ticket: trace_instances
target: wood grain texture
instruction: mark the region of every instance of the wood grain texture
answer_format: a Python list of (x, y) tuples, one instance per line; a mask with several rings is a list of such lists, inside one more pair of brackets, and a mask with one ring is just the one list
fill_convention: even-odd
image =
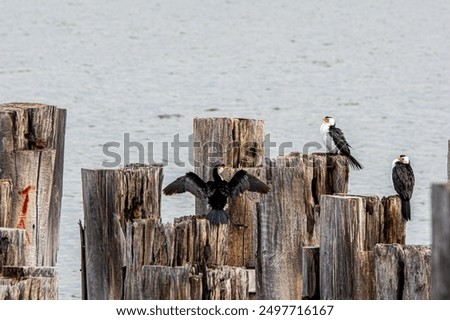
[[(126, 231), (133, 228), (128, 223), (138, 219), (160, 219), (160, 204), (162, 177), (162, 165), (131, 165), (115, 170), (92, 170), (82, 169), (83, 202), (84, 208), (84, 229), (86, 252), (86, 268), (87, 299), (122, 299), (124, 292), (124, 283), (128, 270), (133, 268), (126, 263), (131, 263), (136, 267), (145, 262), (141, 257), (138, 264), (135, 260), (131, 262), (127, 259), (127, 243), (134, 248), (140, 248), (135, 242), (143, 240), (137, 236), (133, 238), (132, 232)], [(157, 232), (154, 232), (153, 237), (165, 236)], [(138, 257), (143, 256), (139, 252)]]
[(81, 220), (78, 221), (80, 236), (80, 261), (81, 267), (80, 265), (81, 281), (81, 299), (83, 300), (87, 300), (88, 294), (87, 296), (87, 291), (86, 260), (86, 253), (85, 234), (85, 230)]
[(10, 225), (9, 221), (13, 218), (11, 216), (12, 214), (12, 199), (13, 187), (11, 179), (0, 179), (0, 227), (6, 228)]
[(144, 266), (142, 270), (142, 285), (143, 299), (148, 300), (190, 300), (190, 266), (182, 267), (152, 266)]
[(397, 196), (388, 197), (381, 199), (376, 196), (369, 196), (337, 194), (333, 196), (322, 196), (321, 211), (321, 232), (322, 236), (320, 245), (321, 259), (321, 299), (374, 299), (376, 285), (374, 281), (375, 275), (373, 250), (375, 245), (382, 243), (396, 243), (405, 244), (405, 223), (400, 211), (400, 202)]
[(204, 277), (200, 274), (201, 275), (196, 274), (192, 274), (194, 275), (191, 275), (189, 280), (190, 286), (190, 299), (193, 300), (202, 300), (203, 298), (203, 279)]
[(431, 193), (432, 201), (432, 278), (432, 299), (443, 299), (447, 300), (450, 299), (450, 213), (450, 183), (445, 183), (443, 184), (433, 184)]
[(300, 299), (302, 295), (302, 246), (318, 246), (320, 237), (319, 208), (320, 195), (339, 192), (347, 192), (348, 176), (348, 163), (339, 156), (332, 156), (325, 154), (304, 155), (299, 153), (291, 153), (290, 155), (277, 157), (276, 159), (266, 160), (266, 178), (271, 188), (270, 193), (261, 196), (261, 203), (258, 207), (257, 230), (257, 265), (256, 270), (258, 299)]
[(427, 300), (431, 299), (431, 246), (415, 245), (406, 245), (403, 247), (404, 253), (404, 279), (403, 300)]
[(407, 222), (405, 221), (401, 213), (401, 200), (399, 196), (395, 195), (396, 196), (383, 197), (382, 202), (384, 209), (383, 237), (381, 243), (394, 243), (405, 244), (406, 238), (406, 226)]
[(0, 299), (11, 300), (56, 300), (58, 297), (58, 275), (54, 267), (4, 267), (0, 279)]
[(431, 298), (431, 246), (411, 245), (389, 244), (379, 244), (375, 246), (374, 252), (376, 291), (376, 299), (385, 300), (427, 300)]
[(174, 258), (174, 266), (182, 266), (188, 263), (197, 268), (205, 269), (205, 267), (214, 267), (228, 264), (229, 250), (228, 252), (229, 232), (229, 225), (211, 225), (205, 217), (195, 216), (188, 216), (175, 219), (174, 224), (175, 233)]
[[(63, 175), (64, 145), (66, 110), (48, 105), (29, 103), (10, 103), (0, 105), (0, 179), (11, 179), (12, 188), (11, 213), (5, 222), (4, 216), (0, 221), (4, 227), (17, 227), (18, 224), (28, 232), (29, 245), (28, 252), (30, 256), (27, 262), (28, 265), (55, 266), (59, 240), (59, 225), (61, 210), (62, 180)], [(25, 203), (26, 193), (28, 189), (28, 203)], [(34, 236), (30, 228), (34, 224)], [(30, 212), (25, 211), (24, 205)]]
[(159, 265), (172, 266), (174, 261), (173, 257), (174, 253), (174, 229), (172, 224), (163, 224), (153, 218), (135, 219), (126, 223), (125, 241), (126, 253), (125, 251), (124, 280), (123, 287), (124, 299), (142, 299), (144, 294), (140, 285), (143, 281), (142, 276), (142, 268), (146, 265)]
[(376, 286), (375, 281), (375, 277), (374, 258), (373, 251), (361, 251), (357, 253), (356, 261), (359, 262), (355, 264), (355, 286), (354, 291), (355, 293), (354, 298), (360, 300), (364, 300), (375, 299), (375, 290)]
[[(255, 228), (256, 222), (256, 211), (255, 204), (259, 203), (261, 195), (258, 193), (248, 191), (234, 199), (229, 199), (227, 212), (230, 220), (229, 224), (228, 255), (228, 265), (240, 267), (255, 268), (255, 249), (254, 245), (256, 232)], [(244, 168), (247, 172), (265, 182), (265, 170), (261, 167), (259, 168)], [(224, 178), (229, 181), (239, 168), (227, 169), (223, 174)]]
[(302, 263), (302, 285), (303, 283), (302, 298), (304, 300), (314, 300), (319, 299), (320, 295), (319, 289), (320, 283), (319, 278), (320, 280), (320, 247), (316, 246), (308, 246), (302, 248), (302, 256), (303, 254)]
[(356, 292), (353, 290), (356, 286), (356, 278), (354, 274), (355, 267), (358, 262), (357, 257), (357, 253), (361, 251), (365, 251), (366, 229), (366, 218), (365, 207), (362, 198), (351, 196), (337, 196), (323, 195), (321, 198), (321, 231), (320, 254), (321, 267), (320, 276), (320, 289), (321, 299), (327, 300), (330, 299), (356, 299)]
[(25, 230), (21, 229), (0, 228), (0, 276), (2, 273), (2, 266), (24, 266), (26, 263), (26, 237)]
[(403, 293), (403, 286), (400, 284), (404, 281), (403, 274), (403, 269), (404, 253), (400, 244), (383, 245), (381, 244), (375, 246), (374, 251), (375, 272), (376, 280), (376, 300), (398, 300), (402, 299)]
[(206, 294), (205, 299), (210, 300), (249, 300), (249, 280), (247, 271), (243, 268), (224, 266), (220, 266), (220, 267), (208, 270), (206, 276)]

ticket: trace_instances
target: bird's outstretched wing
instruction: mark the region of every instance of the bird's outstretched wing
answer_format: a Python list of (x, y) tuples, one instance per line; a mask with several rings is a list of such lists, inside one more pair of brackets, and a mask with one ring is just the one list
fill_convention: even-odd
[(341, 129), (337, 128), (338, 127), (331, 126), (329, 129), (329, 133), (332, 138), (334, 143), (339, 151), (343, 154), (346, 155), (350, 155), (350, 147), (351, 147), (348, 143)]
[(170, 195), (187, 192), (191, 193), (198, 198), (203, 198), (207, 197), (207, 188), (206, 184), (199, 176), (192, 172), (188, 172), (187, 174), (178, 178), (163, 189), (163, 193), (166, 195)]
[(411, 166), (407, 166), (402, 164), (398, 164), (394, 166), (392, 172), (392, 176), (394, 188), (401, 198), (407, 200), (411, 199), (413, 191), (415, 181), (414, 174), (412, 170)]
[(262, 181), (256, 177), (248, 173), (244, 170), (240, 170), (236, 172), (228, 184), (230, 192), (231, 197), (235, 197), (246, 191), (257, 192), (262, 193), (266, 193), (270, 190), (269, 186)]

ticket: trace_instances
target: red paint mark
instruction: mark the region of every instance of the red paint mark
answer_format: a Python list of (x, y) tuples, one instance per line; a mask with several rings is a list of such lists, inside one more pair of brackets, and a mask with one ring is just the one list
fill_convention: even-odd
[[(19, 217), (19, 221), (17, 225), (17, 228), (24, 229), (26, 229), (26, 221), (28, 213), (29, 199), (29, 192), (35, 189), (35, 187), (33, 186), (29, 186), (27, 187), (21, 191), (22, 197), (22, 204), (21, 213)], [(26, 238), (28, 243), (31, 244), (31, 240), (28, 231), (26, 231)]]

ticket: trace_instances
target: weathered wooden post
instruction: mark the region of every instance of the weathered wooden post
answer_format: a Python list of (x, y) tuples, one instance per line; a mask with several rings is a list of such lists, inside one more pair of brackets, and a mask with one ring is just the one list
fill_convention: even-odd
[(271, 191), (267, 194), (262, 196), (257, 218), (257, 266), (256, 270), (258, 299), (300, 299), (302, 295), (302, 246), (317, 246), (319, 242), (319, 199), (322, 194), (346, 193), (348, 182), (348, 165), (344, 157), (319, 154), (304, 155), (299, 153), (293, 153), (287, 156), (281, 156), (266, 162), (266, 178), (271, 187)]
[(8, 215), (0, 217), (0, 227), (19, 228), (26, 230), (27, 254), (27, 265), (40, 266), (55, 266), (59, 237), (59, 227), (61, 203), (66, 110), (47, 105), (27, 103), (0, 104), (0, 179), (11, 179), (11, 202)]
[(384, 211), (383, 218), (381, 222), (382, 232), (382, 236), (379, 240), (379, 243), (394, 243), (405, 244), (406, 240), (406, 223), (402, 216), (401, 211), (401, 201), (399, 196), (395, 195), (395, 196), (382, 197), (381, 201)]
[(0, 299), (58, 299), (58, 279), (55, 267), (58, 249), (61, 206), (66, 110), (47, 105), (30, 103), (11, 103), (0, 105)]
[(185, 217), (176, 218), (174, 222), (174, 266), (183, 266), (188, 263), (202, 272), (206, 271), (205, 267), (213, 267), (228, 265), (228, 252), (229, 230), (226, 225), (215, 226), (211, 226), (206, 218), (198, 218), (198, 216), (189, 216)]
[(158, 259), (158, 254), (150, 251), (146, 261), (146, 241), (151, 243), (159, 236), (164, 236), (164, 232), (155, 232), (156, 228), (147, 227), (158, 223), (160, 219), (160, 203), (163, 169), (161, 165), (131, 165), (115, 170), (108, 170), (104, 169), (94, 170), (82, 169), (82, 177), (84, 212), (84, 234), (86, 265), (82, 267), (86, 272), (86, 286), (87, 299), (108, 299), (139, 298), (140, 292), (134, 292), (132, 286), (139, 282), (140, 268), (152, 258)]
[(445, 184), (433, 184), (432, 187), (432, 269), (432, 299), (445, 300), (450, 299), (450, 213), (450, 183)]
[[(195, 173), (206, 181), (211, 180), (214, 165), (222, 163), (233, 167), (223, 174), (229, 179), (238, 169), (245, 169), (250, 173), (264, 180), (264, 171), (262, 167), (264, 163), (264, 121), (260, 120), (229, 118), (195, 118), (193, 122), (195, 161)], [(259, 200), (259, 195), (246, 193), (234, 200), (229, 200), (227, 213), (230, 217), (228, 250), (229, 254), (228, 265), (242, 267), (254, 267), (254, 243), (255, 205)], [(196, 214), (203, 215), (207, 213), (207, 202), (196, 198)]]
[(321, 299), (327, 300), (332, 299), (355, 299), (353, 290), (358, 280), (354, 275), (355, 265), (357, 262), (357, 252), (365, 251), (364, 240), (366, 238), (365, 231), (366, 221), (365, 210), (362, 199), (358, 197), (330, 196), (322, 196), (321, 203), (321, 232), (320, 255), (321, 266), (320, 281), (320, 289)]
[(401, 300), (403, 293), (403, 288), (400, 284), (403, 280), (403, 268), (402, 264), (404, 260), (404, 253), (400, 244), (389, 244), (385, 245), (379, 244), (374, 247), (375, 261), (376, 294), (375, 298), (378, 300)]
[(419, 300), (430, 299), (431, 295), (431, 250), (430, 246), (390, 244), (377, 244), (374, 248), (375, 281), (376, 285), (375, 292), (375, 298), (379, 300)]
[(422, 245), (404, 245), (403, 249), (405, 254), (404, 255), (405, 259), (404, 264), (404, 281), (403, 300), (429, 300), (431, 297), (431, 247)]
[(321, 210), (320, 223), (321, 227), (320, 256), (320, 291), (321, 299), (375, 299), (375, 282), (366, 280), (374, 278), (374, 268), (373, 264), (374, 258), (372, 253), (374, 246), (378, 243), (390, 243), (394, 241), (404, 244), (405, 223), (401, 218), (399, 207), (393, 204), (399, 204), (397, 197), (380, 198), (372, 196), (362, 196), (324, 195), (321, 199)]

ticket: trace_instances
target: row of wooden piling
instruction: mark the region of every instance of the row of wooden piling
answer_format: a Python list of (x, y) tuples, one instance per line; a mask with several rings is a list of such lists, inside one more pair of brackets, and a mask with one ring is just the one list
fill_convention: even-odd
[[(273, 159), (264, 159), (264, 122), (260, 120), (220, 118), (195, 119), (194, 124), (194, 138), (195, 172), (205, 180), (209, 180), (212, 166), (220, 162), (232, 165), (228, 178), (239, 169), (245, 169), (271, 185), (271, 192), (266, 195), (248, 193), (228, 202), (229, 225), (211, 226), (205, 217), (206, 201), (196, 200), (195, 215), (177, 218), (171, 223), (161, 223), (161, 190), (163, 182), (163, 167), (159, 165), (131, 165), (113, 170), (82, 170), (84, 220), (80, 225), (82, 264), (81, 278), (83, 299), (431, 299), (450, 299), (450, 277), (447, 271), (450, 266), (450, 192), (448, 184), (432, 185), (433, 247), (405, 245), (405, 223), (401, 216), (399, 199), (395, 196), (381, 198), (374, 196), (347, 195), (349, 170), (345, 157), (295, 153)], [(65, 111), (52, 106), (32, 104), (0, 104), (0, 299), (56, 299), (58, 278), (55, 266), (57, 254), (62, 183)]]
[[(86, 244), (85, 283), (85, 299), (143, 299), (147, 298), (182, 299), (410, 299), (429, 299), (431, 295), (430, 247), (405, 245), (405, 223), (400, 212), (400, 202), (397, 196), (386, 197), (347, 195), (349, 170), (345, 157), (322, 154), (305, 155), (296, 153), (270, 160), (264, 158), (263, 141), (264, 137), (263, 122), (256, 120), (219, 118), (194, 120), (194, 121), (194, 139), (199, 145), (194, 152), (197, 165), (194, 171), (205, 180), (210, 179), (211, 169), (215, 163), (231, 164), (233, 169), (227, 172), (229, 179), (238, 169), (244, 169), (264, 180), (272, 187), (268, 195), (246, 194), (228, 203), (228, 211), (231, 221), (228, 225), (211, 226), (204, 216), (207, 211), (205, 201), (196, 199), (196, 215), (174, 219), (174, 223), (160, 223), (159, 208), (154, 212), (150, 198), (159, 201), (162, 189), (150, 188), (154, 193), (149, 197), (149, 190), (139, 185), (142, 179), (153, 182), (143, 184), (155, 186), (162, 183), (162, 166), (127, 167), (115, 170), (82, 170), (85, 210), (84, 236)], [(94, 236), (93, 242), (106, 244), (107, 255), (89, 254), (90, 250), (99, 250), (99, 245), (89, 250), (88, 233)], [(91, 224), (90, 217), (109, 222)], [(101, 279), (105, 280), (101, 288), (94, 284)], [(100, 240), (108, 233), (107, 241)], [(128, 172), (127, 182), (122, 178)], [(129, 186), (137, 182), (137, 187)]]

